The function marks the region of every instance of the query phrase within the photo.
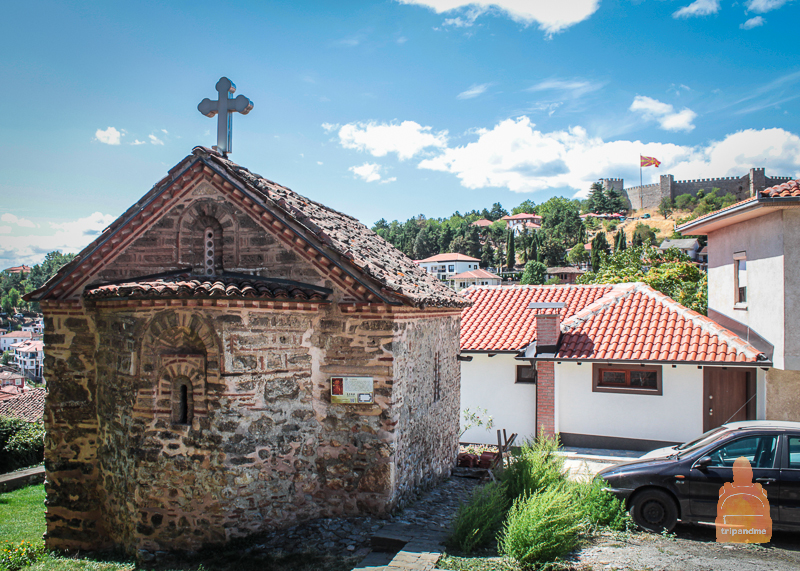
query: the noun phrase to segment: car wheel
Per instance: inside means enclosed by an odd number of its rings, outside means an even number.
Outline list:
[[[652,532],[672,531],[677,524],[678,510],[674,500],[670,495],[660,490],[650,489],[637,494],[632,498],[630,512],[633,520],[639,527]]]

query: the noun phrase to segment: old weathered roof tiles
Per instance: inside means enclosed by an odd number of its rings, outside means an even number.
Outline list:
[[[341,256],[366,278],[376,281],[382,296],[391,303],[403,303],[418,307],[428,306],[462,308],[470,302],[417,266],[406,256],[356,219],[304,197],[289,189],[264,178],[204,147],[195,147],[192,154],[178,164],[149,192],[114,222],[91,244],[66,265],[40,289],[25,296],[25,300],[39,300],[58,295],[58,288],[61,281],[79,283],[71,275],[78,272],[83,264],[100,248],[111,235],[140,215],[144,204],[174,182],[176,178],[198,161],[202,161],[233,184],[245,190],[259,205],[278,213],[302,228],[306,235],[312,236],[334,256]]]
[[[43,419],[45,399],[47,392],[45,388],[34,388],[16,396],[5,399],[0,401],[0,416],[18,418],[30,422],[35,422]]]
[[[760,191],[761,196],[773,198],[778,197],[800,197],[800,180],[791,180]]]
[[[323,301],[328,297],[325,292],[300,285],[235,276],[193,276],[186,273],[174,276],[154,279],[133,281],[99,286],[85,290],[83,296],[87,299],[97,300],[111,298],[140,299],[175,298],[233,298],[256,299],[289,299],[295,301]]]

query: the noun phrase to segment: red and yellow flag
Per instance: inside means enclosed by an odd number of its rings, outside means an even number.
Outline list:
[[[640,156],[640,163],[641,167],[645,167],[652,166],[659,167],[661,163],[660,161],[653,157]]]

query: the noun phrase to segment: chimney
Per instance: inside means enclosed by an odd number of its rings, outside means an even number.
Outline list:
[[[535,317],[536,323],[536,353],[554,353],[559,342],[561,333],[560,329],[561,319],[560,310],[566,305],[562,302],[548,302],[540,303],[534,302],[529,304],[528,308],[538,310]]]

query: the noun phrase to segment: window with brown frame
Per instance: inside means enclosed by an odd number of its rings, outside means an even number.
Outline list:
[[[526,384],[536,384],[537,380],[537,369],[535,364],[532,365],[517,365],[516,370],[516,376],[515,383]]]
[[[593,368],[593,392],[609,392],[658,395],[662,395],[662,366],[619,365],[613,364],[602,364],[594,363]]]

